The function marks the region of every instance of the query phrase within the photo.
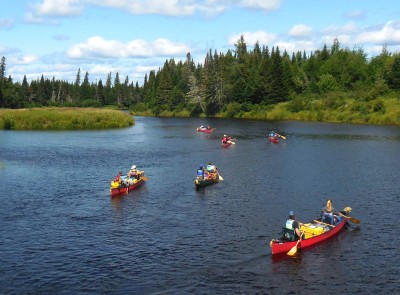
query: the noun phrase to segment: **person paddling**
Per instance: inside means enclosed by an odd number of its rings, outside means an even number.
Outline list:
[[[204,179],[206,175],[206,172],[203,164],[201,164],[197,170],[197,177],[201,179],[201,180],[205,180]]]
[[[227,134],[225,134],[222,139],[221,139],[223,144],[230,143],[231,143],[231,137],[226,135]]]
[[[334,225],[337,220],[334,215],[334,210],[333,206],[332,201],[331,199],[327,199],[326,206],[323,207],[321,215],[321,221],[329,224]]]
[[[270,134],[269,132],[268,137],[276,140],[279,138],[281,138],[285,140],[286,138],[285,136],[281,135],[278,133],[274,131],[270,131]]]
[[[119,171],[116,177],[115,176],[115,181],[119,183],[121,183],[122,179],[121,181],[122,171]]]
[[[301,231],[300,230],[300,226],[301,226],[304,224],[295,220],[295,215],[293,210],[292,209],[289,213],[289,217],[287,221],[286,220],[285,228],[286,228],[293,231],[295,235],[295,240],[297,240],[301,239],[302,235]]]

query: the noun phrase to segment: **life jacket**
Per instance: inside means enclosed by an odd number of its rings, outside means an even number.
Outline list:
[[[203,176],[204,172],[202,169],[198,169],[197,172],[197,176]]]
[[[289,218],[286,222],[285,228],[292,230],[294,230],[293,225],[294,220],[290,219]]]
[[[222,140],[223,143],[227,143],[227,138],[225,136]]]
[[[207,165],[207,171],[210,172],[215,172],[215,166],[213,165]]]

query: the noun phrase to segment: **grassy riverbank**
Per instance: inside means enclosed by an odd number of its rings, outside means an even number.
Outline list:
[[[132,116],[125,112],[107,109],[85,108],[60,108],[43,108],[21,109],[0,109],[0,129],[25,130],[76,130],[97,129],[120,128],[132,126],[134,123]]]
[[[321,96],[311,99],[308,97],[298,97],[288,102],[271,105],[257,105],[233,103],[227,105],[223,107],[221,112],[215,115],[215,117],[226,118],[235,118],[265,120],[293,120],[308,121],[331,122],[362,124],[385,125],[395,125],[400,126],[400,98],[395,95],[373,99],[366,99],[364,100],[354,99],[345,94],[341,95],[339,94],[334,96],[332,95]],[[165,117],[190,117],[190,111],[184,110],[179,112],[164,111],[158,114],[158,116]],[[150,110],[143,111],[132,108],[131,114],[141,116],[155,116]],[[204,115],[199,116],[204,118]]]

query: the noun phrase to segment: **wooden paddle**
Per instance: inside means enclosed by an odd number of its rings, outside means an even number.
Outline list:
[[[347,219],[356,224],[360,224],[361,221],[355,218],[344,215],[339,212],[339,215]]]
[[[141,176],[141,179],[145,181],[148,181],[148,178],[144,176]]]
[[[219,177],[219,180],[222,181],[224,180],[222,176],[219,174],[218,173]]]
[[[292,256],[296,254],[297,253],[298,245],[300,242],[302,238],[303,234],[304,233],[302,233],[299,240],[297,242],[295,246],[293,247],[292,248],[287,254],[287,255]]]
[[[278,136],[285,140],[286,140],[286,137],[282,135],[278,134]]]

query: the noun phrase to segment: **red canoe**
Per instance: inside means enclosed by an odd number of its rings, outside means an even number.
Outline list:
[[[268,138],[269,142],[275,143],[279,143],[279,138],[277,137],[270,137]]]
[[[138,180],[134,182],[129,182],[127,186],[123,186],[113,187],[113,185],[114,181],[111,182],[110,193],[112,197],[126,194],[142,185],[145,182],[144,177],[143,177]],[[120,177],[124,180],[126,177],[124,176],[122,177]]]
[[[232,145],[232,142],[228,142],[224,143],[222,141],[221,146],[226,148]]]
[[[208,133],[212,133],[213,131],[213,129],[201,128],[200,127],[196,129],[198,130],[196,131]]]
[[[333,226],[329,226],[316,220],[306,226],[304,229],[306,233],[305,238],[300,241],[298,245],[298,249],[309,247],[313,245],[321,242],[328,239],[337,234],[341,231],[347,222],[346,218],[338,216],[338,222]],[[277,240],[273,239],[270,243],[270,246],[272,250],[272,255],[276,254],[285,253],[289,252],[292,248],[296,246],[297,241],[288,241],[283,238]],[[306,235],[308,231],[308,236]],[[343,214],[346,212],[342,212]]]

